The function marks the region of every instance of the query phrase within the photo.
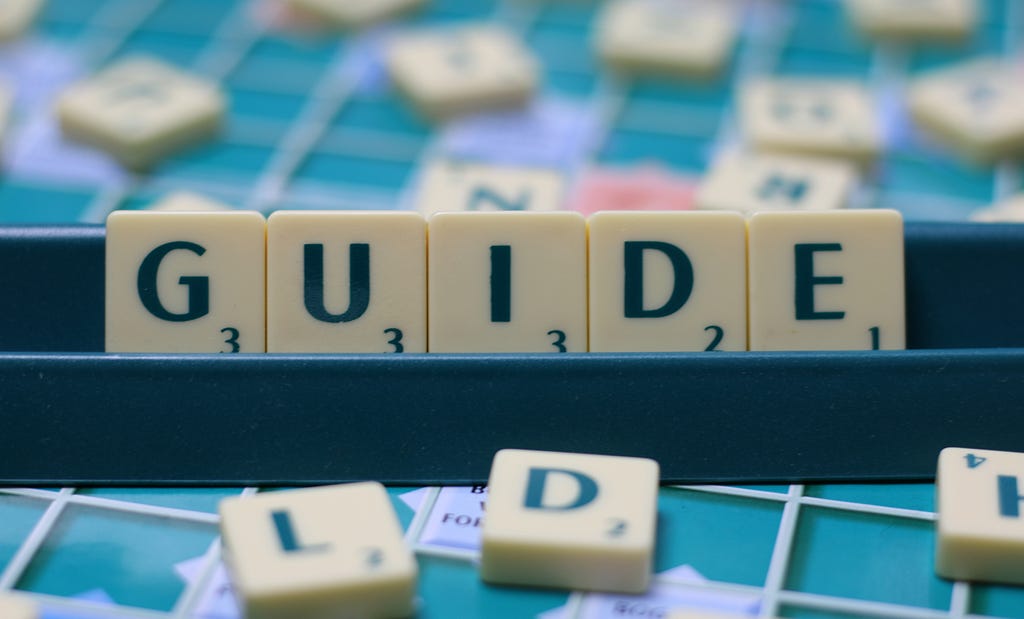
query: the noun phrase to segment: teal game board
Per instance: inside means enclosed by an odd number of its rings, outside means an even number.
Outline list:
[[[748,1],[740,44],[726,73],[709,83],[621,79],[602,70],[589,42],[600,3],[583,1],[437,0],[403,22],[344,37],[290,34],[274,25],[272,3],[244,0],[50,0],[29,37],[0,47],[0,73],[17,91],[13,120],[4,137],[4,170],[0,185],[0,225],[99,223],[115,208],[139,209],[172,190],[194,190],[244,209],[391,209],[408,207],[425,164],[444,156],[548,167],[574,181],[595,170],[657,170],[681,186],[698,180],[716,153],[739,140],[733,113],[735,85],[755,73],[857,77],[866,80],[884,103],[886,149],[879,166],[862,182],[858,204],[899,208],[909,221],[964,221],[981,208],[1022,188],[1019,166],[972,167],[916,131],[899,101],[907,80],[919,71],[976,54],[1014,56],[1021,39],[1023,6],[1010,0],[986,1],[977,34],[961,47],[869,45],[853,31],[839,1]],[[947,582],[933,575],[935,502],[930,484],[665,487],[660,492],[656,586],[642,599],[483,586],[475,573],[481,488],[391,488],[391,497],[421,562],[420,618],[660,618],[668,607],[716,608],[742,614],[814,619],[1024,617],[1024,589]],[[220,562],[216,508],[219,499],[256,489],[0,489],[0,589],[26,591],[41,602],[46,618],[231,618],[237,616]],[[231,101],[229,124],[220,140],[172,158],[144,177],[130,174],[99,153],[61,141],[48,104],[63,86],[117,58],[140,53],[153,55],[221,82]],[[382,61],[383,48],[399,26],[496,20],[522,36],[544,65],[543,91],[530,110],[435,127],[423,121],[390,87]]]

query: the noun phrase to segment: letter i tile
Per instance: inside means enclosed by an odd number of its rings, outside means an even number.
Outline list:
[[[418,569],[411,551],[404,543],[402,531],[385,489],[379,483],[369,482],[261,494],[251,497],[225,499],[219,507],[226,562],[234,587],[247,619],[395,619],[413,614]]]
[[[846,350],[901,349],[905,348],[905,311],[903,221],[899,212],[886,210],[850,210],[823,212],[762,212],[754,214],[749,221],[749,333],[751,350]]]
[[[184,352],[230,353],[265,352],[265,218],[258,212],[167,212],[117,211],[108,216],[106,234],[106,352]]]
[[[428,294],[429,350],[435,352],[584,352],[587,348],[587,307],[586,222],[580,214],[567,212],[436,213],[429,219]]]
[[[489,479],[487,511],[482,532],[481,576],[484,581],[492,583],[631,593],[640,593],[647,589],[651,576],[657,508],[659,466],[653,459],[520,450],[502,450],[496,454]]]
[[[936,563],[936,573],[947,578],[1017,584],[1024,584],[1024,564],[1021,560],[1024,545],[1024,453],[957,448],[946,448],[940,453],[936,480],[938,513]]]

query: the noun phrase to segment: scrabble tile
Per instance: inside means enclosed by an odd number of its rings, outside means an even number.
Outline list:
[[[10,41],[22,35],[32,24],[43,5],[43,0],[6,0],[0,3],[0,41]]]
[[[534,168],[482,164],[454,161],[435,161],[426,169],[420,183],[416,200],[416,209],[426,216],[439,212],[480,211],[553,211],[561,208],[565,183],[561,176],[553,171]]]
[[[1020,68],[995,58],[983,58],[962,63],[926,74],[912,81],[908,93],[908,106],[915,121],[968,159],[982,163],[989,163],[1005,157],[1018,156],[1024,153],[1024,109],[1018,104],[1024,96],[1024,84]]]
[[[426,352],[426,222],[420,214],[409,212],[383,212],[277,211],[268,219],[267,266],[267,348],[270,352]]]
[[[916,0],[912,2],[895,2],[891,0],[845,0],[846,8],[856,26],[872,37],[887,39],[934,40],[956,40],[965,38],[973,31],[977,20],[978,9],[976,0]]]
[[[189,75],[161,61],[144,57],[134,57],[120,62],[83,81],[73,85],[59,96],[56,109],[62,132],[71,139],[83,142],[106,151],[126,167],[138,170],[150,168],[166,156],[207,140],[217,133],[225,112],[225,100],[217,85],[200,78]]]
[[[597,33],[597,46],[602,59],[613,68],[627,73],[675,75],[706,77],[716,74],[728,60],[736,40],[739,15],[730,1],[698,0],[623,0],[608,5],[601,16]]]
[[[526,103],[533,95],[539,80],[538,64],[528,49],[510,33],[496,26],[484,25],[472,25],[455,28],[423,31],[398,37],[389,50],[388,65],[392,78],[397,85],[427,117],[444,119],[468,113],[497,108],[517,107]]]
[[[847,207],[856,184],[857,172],[853,166],[841,161],[784,155],[735,153],[723,157],[715,162],[696,194],[695,205],[701,209],[738,211],[745,213],[770,210],[830,210]]]
[[[978,222],[990,222],[994,223],[999,222],[1024,222],[1024,194],[1018,194],[1001,201],[987,208],[977,211],[971,215],[970,220]]]
[[[1022,516],[1024,497],[1024,454],[1020,453],[960,448],[946,448],[940,453],[936,483],[938,514],[936,541],[936,572],[945,578],[1019,584],[1024,584],[1024,564],[1020,561],[1024,548],[1024,520]]]
[[[418,569],[411,551],[404,543],[402,530],[384,487],[374,481],[352,484],[259,494],[253,497],[227,499],[220,504],[221,529],[231,580],[248,619],[365,619],[406,617],[413,614]]]
[[[28,597],[23,595],[9,594],[0,594],[0,616],[4,619],[37,619],[39,616],[39,611],[35,602]]]
[[[746,222],[741,215],[733,213],[689,212],[601,212],[589,219],[589,339],[591,352],[746,350],[747,338],[746,259]]]
[[[760,78],[745,84],[740,92],[740,120],[747,139],[756,150],[846,158],[861,163],[867,163],[876,157],[882,146],[882,130],[867,89],[861,84],[851,81],[802,78]]]
[[[656,211],[691,210],[694,206],[695,183],[654,166],[642,166],[636,168],[620,169],[604,167],[596,167],[586,170],[576,181],[570,208],[585,215],[607,210],[618,211]]]
[[[106,258],[106,352],[265,352],[265,220],[260,213],[240,211],[219,213],[116,211],[107,218]]]
[[[197,193],[185,191],[177,191],[166,196],[148,207],[148,211],[171,212],[216,212],[232,210],[230,206]]]
[[[754,214],[749,221],[749,342],[751,350],[832,350],[903,349],[905,345],[903,230],[902,216],[895,210],[850,210],[825,212],[765,212]]]
[[[429,219],[428,286],[428,349],[432,352],[585,352],[587,348],[587,316],[586,227],[584,218],[576,213],[502,213],[438,213]]]
[[[379,23],[415,9],[423,5],[425,0],[287,0],[289,6],[314,18],[326,21],[334,26],[347,29]]]
[[[658,464],[652,459],[506,449],[496,453],[489,478],[487,510],[482,533],[481,578],[490,583],[633,593],[643,593],[650,583],[657,512]]]

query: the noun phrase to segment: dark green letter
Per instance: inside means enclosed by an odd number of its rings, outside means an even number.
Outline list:
[[[653,241],[627,241],[624,245],[624,314],[626,318],[650,318],[665,317],[677,311],[685,304],[692,292],[694,281],[694,275],[691,261],[682,249],[669,243]],[[650,309],[643,309],[643,253],[646,250],[660,251],[668,257],[672,265],[674,276],[673,288],[670,297],[661,307]]]
[[[531,466],[524,501],[524,507],[531,509],[555,510],[562,511],[580,508],[592,502],[598,495],[598,485],[591,477],[575,471],[564,469],[536,468]],[[575,500],[563,505],[543,505],[543,499],[544,489],[548,474],[556,473],[570,476],[577,482],[579,490]]]
[[[207,277],[191,276],[182,276],[178,283],[188,288],[188,310],[184,313],[178,314],[168,311],[160,301],[157,291],[157,273],[161,262],[168,253],[177,250],[188,250],[201,257],[206,251],[201,245],[185,241],[176,241],[162,244],[148,254],[140,266],[137,278],[137,290],[143,306],[153,315],[162,320],[173,322],[184,322],[200,318],[209,312],[209,282]]]
[[[819,285],[841,285],[844,281],[842,276],[825,276],[819,277],[814,275],[814,252],[841,251],[843,247],[838,243],[820,243],[816,244],[798,244],[794,245],[795,261],[795,308],[797,320],[833,320],[844,319],[845,311],[819,312],[815,310],[814,297],[814,286]]]
[[[507,245],[490,246],[491,273],[490,284],[491,322],[511,322],[511,247]]]
[[[364,243],[353,243],[349,247],[350,284],[349,289],[350,297],[348,310],[340,314],[332,314],[325,308],[324,292],[323,244],[304,244],[304,302],[308,313],[317,320],[330,323],[349,322],[357,319],[364,314],[367,309],[370,297],[369,256],[369,245]]]

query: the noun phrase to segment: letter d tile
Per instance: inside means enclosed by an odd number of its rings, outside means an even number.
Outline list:
[[[489,480],[487,510],[482,533],[481,577],[491,583],[631,593],[641,593],[648,587],[651,574],[657,507],[659,467],[653,460],[638,458],[520,450],[501,450],[495,456]]]
[[[684,351],[742,351],[747,345],[746,250],[746,222],[740,214],[725,212],[600,212],[590,217],[589,288],[589,308],[590,350],[595,352]]]
[[[265,352],[265,294],[264,273],[266,220],[258,212],[167,212],[117,211],[108,216],[106,244],[106,352],[201,352],[214,353]]]

